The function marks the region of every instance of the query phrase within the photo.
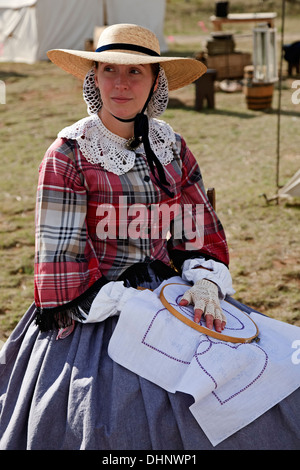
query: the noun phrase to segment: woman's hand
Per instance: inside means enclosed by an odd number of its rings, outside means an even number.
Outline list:
[[[220,306],[218,294],[218,286],[212,282],[205,279],[203,279],[196,282],[193,287],[187,290],[183,296],[179,304],[183,306],[194,304],[194,322],[199,323],[203,313],[206,321],[206,327],[210,329],[214,327],[217,332],[221,332],[224,330],[226,323],[226,318]]]

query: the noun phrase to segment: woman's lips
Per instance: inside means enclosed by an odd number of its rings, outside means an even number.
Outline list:
[[[112,97],[112,99],[115,103],[122,104],[126,103],[132,100],[131,99],[131,98],[122,97],[116,96],[117,97]]]

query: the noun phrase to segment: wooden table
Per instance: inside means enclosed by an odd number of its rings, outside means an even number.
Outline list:
[[[211,16],[210,19],[213,25],[214,31],[222,31],[222,25],[227,23],[248,22],[267,22],[270,27],[274,27],[274,21],[278,14],[274,12],[268,13],[254,13],[232,14],[228,14],[227,17],[221,17]]]

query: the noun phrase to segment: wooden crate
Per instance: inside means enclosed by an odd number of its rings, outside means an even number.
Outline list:
[[[224,54],[233,53],[235,48],[235,43],[233,39],[219,39],[209,38],[206,44],[207,53],[209,56],[216,55]]]
[[[206,64],[209,69],[215,69],[217,72],[217,80],[222,80],[227,78],[234,79],[243,78],[244,74],[244,67],[252,64],[252,58],[250,53],[238,52],[233,52],[235,53],[214,55],[212,56],[208,55],[206,58]]]

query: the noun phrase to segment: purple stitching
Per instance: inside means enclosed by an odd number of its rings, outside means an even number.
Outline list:
[[[260,349],[265,355],[265,362],[263,367],[261,371],[255,379],[254,379],[247,385],[243,388],[226,399],[222,401],[218,396],[216,392],[214,390],[212,393],[219,402],[221,406],[223,405],[244,391],[254,384],[261,377],[265,371],[269,360],[267,353],[261,348],[257,345],[251,345],[254,346]],[[240,346],[245,346],[245,344],[241,344]]]
[[[198,351],[199,346],[204,342],[208,342],[210,343],[208,349],[199,353],[196,352],[193,357],[195,357],[195,359],[198,365],[207,376],[211,379],[215,386],[216,389],[217,387],[217,383],[213,376],[205,369],[199,361],[198,358],[198,356],[202,355],[207,353],[209,349],[211,349],[213,342],[208,338],[203,341],[200,341],[200,342],[197,349]]]
[[[169,304],[175,306],[173,307],[178,307],[186,314],[192,319],[193,317],[191,307],[179,305],[179,302],[182,296],[182,294],[181,294],[176,297],[175,304],[171,303]],[[225,326],[225,330],[238,331],[245,329],[245,326],[239,318],[235,315],[224,308],[222,309],[229,315],[235,319],[240,325],[240,327],[231,327]],[[205,323],[201,318],[200,324],[202,325]]]
[[[184,361],[180,359],[170,355],[163,351],[146,342],[146,337],[150,331],[151,328],[156,318],[161,311],[166,310],[166,308],[162,308],[155,314],[150,323],[142,339],[142,344],[158,352],[167,357],[183,364],[189,365],[190,363],[190,361]]]
[[[228,347],[232,349],[237,349],[241,346],[253,346],[258,348],[265,356],[265,361],[262,369],[258,375],[248,384],[240,390],[230,396],[225,400],[221,400],[215,391],[212,391],[213,396],[215,397],[221,406],[223,405],[250,387],[261,377],[266,370],[269,358],[265,350],[256,344],[240,344],[234,345],[215,342],[210,338],[206,336],[206,339],[198,343],[197,351],[199,347],[204,341],[210,343],[207,349],[201,353],[195,352],[193,357],[194,357],[198,365],[201,369],[212,381],[214,384],[216,390],[218,385],[215,379],[204,367],[199,360],[200,356],[207,353],[209,349],[211,349],[212,345],[219,346],[224,346]],[[191,361],[185,361],[169,354],[162,350],[161,350],[147,342],[146,343],[146,338],[150,331],[154,323],[160,312],[168,309],[162,308],[154,315],[146,330],[141,342],[146,346],[167,357],[175,361],[186,365],[190,365]],[[192,317],[191,312],[188,308],[183,306],[179,306],[185,313]],[[245,328],[245,326],[236,316],[229,312],[225,310],[228,313],[241,323],[242,327],[241,329]],[[182,296],[178,296],[176,300],[176,304],[170,304],[178,307],[178,299]]]
[[[262,349],[259,345],[255,344],[250,345],[257,348],[265,355],[265,359],[263,367],[259,374],[248,384],[240,390],[235,393],[222,401],[215,391],[212,391],[212,393],[219,402],[221,406],[230,401],[230,400],[244,391],[256,382],[262,376],[266,369],[269,360],[268,355],[265,350]],[[198,348],[199,348],[200,344],[206,341],[211,343],[209,348],[204,351],[200,353],[196,352],[194,355],[196,361],[198,365],[208,377],[210,377],[214,384],[216,390],[218,386],[216,381],[212,375],[206,370],[197,357],[203,355],[201,354],[206,354],[212,345],[213,344],[216,346],[222,346],[237,350],[240,346],[249,346],[249,344],[241,344],[233,345],[222,343],[223,344],[214,342],[210,337],[205,340],[200,342]]]

